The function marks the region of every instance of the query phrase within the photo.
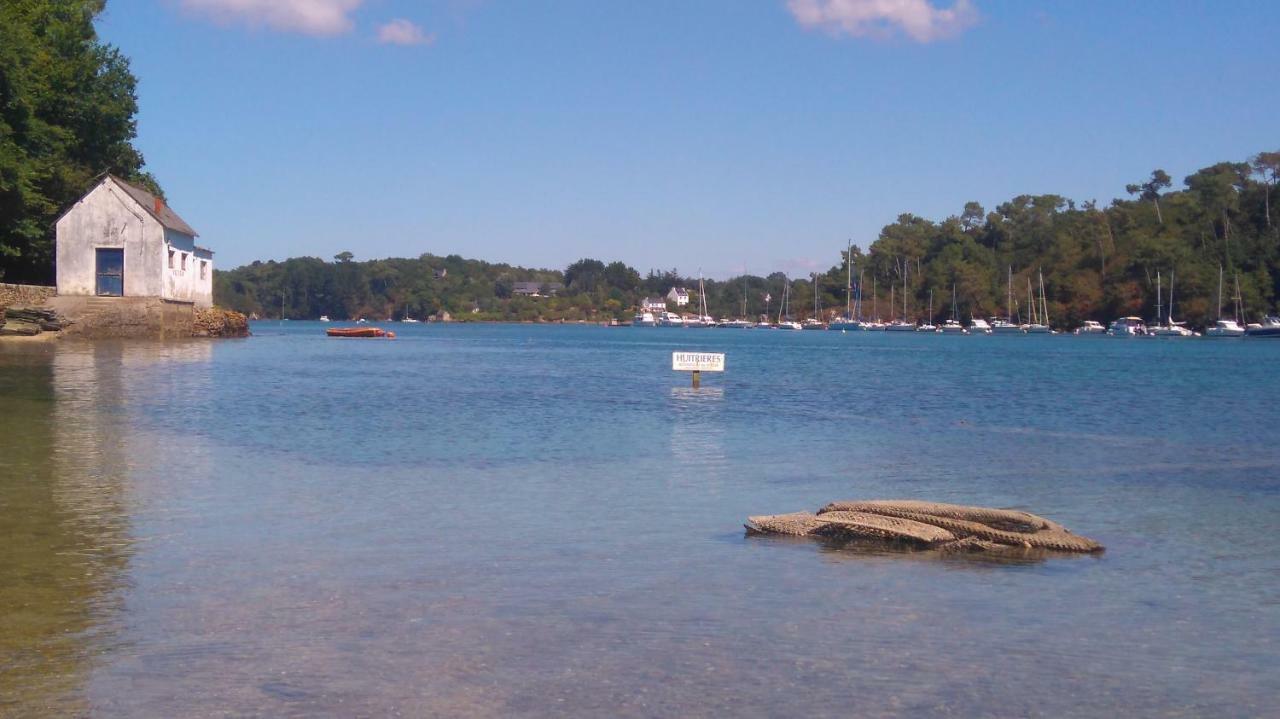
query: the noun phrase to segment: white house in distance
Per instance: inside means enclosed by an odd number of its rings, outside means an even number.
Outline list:
[[[690,291],[685,288],[672,287],[667,296],[668,300],[673,302],[678,306],[685,306],[689,303],[690,297]]]
[[[56,227],[56,280],[58,296],[151,297],[203,307],[212,306],[213,252],[194,243],[197,233],[160,198],[113,175],[105,175],[90,191],[57,220]]]

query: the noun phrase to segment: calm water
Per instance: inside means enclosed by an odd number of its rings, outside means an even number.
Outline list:
[[[318,323],[259,323],[251,340],[190,343],[0,345],[0,716],[894,716],[1274,716],[1280,691],[1280,403],[1276,399],[1280,343],[564,327],[403,326],[396,341],[326,340]],[[745,515],[812,509],[837,498],[916,498],[1030,508],[1107,544],[1105,555],[1005,562],[919,553],[860,552],[804,541],[743,537]],[[728,371],[694,391],[668,366],[672,349],[726,351]]]

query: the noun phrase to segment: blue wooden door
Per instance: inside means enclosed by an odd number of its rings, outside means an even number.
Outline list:
[[[123,249],[117,248],[97,248],[96,253],[96,294],[102,296],[123,296]]]

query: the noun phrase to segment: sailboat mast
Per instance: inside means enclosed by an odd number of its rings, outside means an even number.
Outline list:
[[[852,318],[852,301],[851,262],[852,258],[851,247],[851,240],[849,240],[846,254],[847,274],[846,299],[846,319]]]
[[[863,283],[865,272],[865,270],[860,270],[860,276],[858,288],[857,305],[857,317],[860,322],[863,318],[863,306],[862,297]]]
[[[1222,317],[1222,296],[1223,274],[1223,268],[1220,263],[1220,268],[1219,283],[1217,297],[1217,317],[1220,321]]]
[[[1007,309],[1007,317],[1006,321],[1011,324],[1013,319],[1012,283],[1012,275],[1011,264],[1008,269],[1008,286]]]
[[[1171,277],[1170,292],[1168,310],[1168,325],[1172,327],[1173,323],[1172,314],[1174,302],[1174,289],[1176,274],[1176,270],[1171,270]]]
[[[1039,276],[1041,301],[1041,309],[1042,323],[1048,327],[1050,324],[1047,308],[1047,300],[1045,294],[1043,275],[1042,268],[1039,272]]]
[[[877,279],[876,275],[873,272],[873,313],[875,316],[875,321],[879,323],[878,306],[878,302]]]
[[[1163,306],[1162,304],[1163,300],[1161,274],[1158,270],[1157,277],[1157,323],[1160,323],[1163,317]]]

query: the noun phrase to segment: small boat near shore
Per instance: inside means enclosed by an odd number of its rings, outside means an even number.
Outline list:
[[[386,338],[391,339],[395,338],[395,333],[387,331],[377,327],[353,327],[349,328],[330,328],[326,330],[326,335],[330,337],[349,338]]]

